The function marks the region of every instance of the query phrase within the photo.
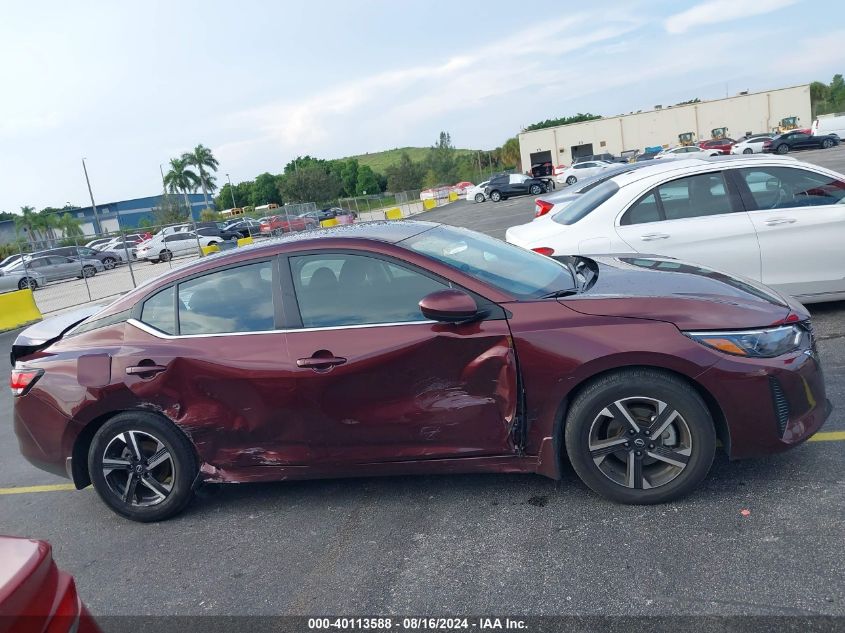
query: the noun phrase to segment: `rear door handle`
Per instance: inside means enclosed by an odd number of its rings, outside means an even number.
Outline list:
[[[791,218],[786,218],[780,217],[782,218],[773,218],[764,222],[767,226],[772,226],[795,223],[797,219]]]
[[[297,366],[301,368],[324,369],[346,363],[348,359],[341,357],[325,356],[327,357],[316,357],[302,358],[297,360]]]
[[[125,369],[126,375],[134,375],[155,374],[166,370],[167,366],[156,365],[153,364],[149,365],[144,365],[130,366]]]
[[[642,241],[651,241],[663,239],[669,239],[670,235],[662,233],[652,233],[650,234],[645,234],[640,236]]]

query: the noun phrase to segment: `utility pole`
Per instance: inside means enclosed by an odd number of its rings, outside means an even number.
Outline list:
[[[84,156],[82,162],[83,168],[91,202],[94,216],[95,233],[99,235],[103,232],[101,226],[99,219],[97,208],[94,200],[86,165]]]
[[[230,188],[230,192],[232,197],[233,210],[237,206],[235,202],[234,190],[231,181],[230,176],[227,172],[226,175]]]

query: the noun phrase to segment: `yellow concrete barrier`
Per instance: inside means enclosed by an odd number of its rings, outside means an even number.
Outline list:
[[[385,218],[389,220],[395,220],[402,219],[402,212],[400,208],[396,207],[385,210]]]
[[[453,202],[458,200],[458,193],[453,191],[449,193],[449,198],[448,198],[450,202]]]
[[[237,246],[240,247],[248,245],[253,243],[253,237],[249,236],[244,238],[239,238],[237,241]]]
[[[331,227],[335,226],[339,223],[338,222],[336,218],[331,218],[329,219],[321,220],[320,225],[323,227]]]
[[[216,244],[212,245],[206,246],[201,246],[201,250],[204,257],[212,253],[219,252],[220,250],[218,246]]]
[[[42,315],[35,302],[32,290],[27,288],[27,289],[4,293],[0,293],[0,331],[16,328],[42,319]]]
[[[426,199],[423,201],[424,209],[426,210],[430,210],[436,207],[436,201],[433,199]]]

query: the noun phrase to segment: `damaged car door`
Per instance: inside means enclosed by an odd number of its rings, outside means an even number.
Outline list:
[[[462,324],[447,324],[424,319],[418,302],[428,294],[454,286],[448,281],[389,257],[359,252],[315,252],[289,256],[288,293],[295,295],[299,327],[287,331],[287,342],[294,373],[295,409],[302,427],[308,430],[313,459],[320,465],[400,461],[513,454],[512,438],[517,410],[517,368],[509,330],[503,309],[492,303],[485,318]]]

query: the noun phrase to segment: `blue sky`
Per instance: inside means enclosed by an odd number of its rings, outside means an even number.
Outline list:
[[[160,188],[159,164],[201,142],[214,150],[221,164],[220,184],[228,171],[236,183],[266,171],[279,172],[294,155],[307,154],[330,158],[409,145],[432,145],[440,130],[449,130],[456,147],[493,148],[531,122],[581,111],[610,115],[698,97],[704,99],[819,80],[827,82],[835,72],[845,72],[845,4],[837,0],[715,0],[529,3],[431,0],[276,2],[57,2],[5,4],[0,25],[0,175],[0,210],[17,211],[21,205],[89,204],[80,159],[86,157],[96,199],[103,202],[155,194]]]

